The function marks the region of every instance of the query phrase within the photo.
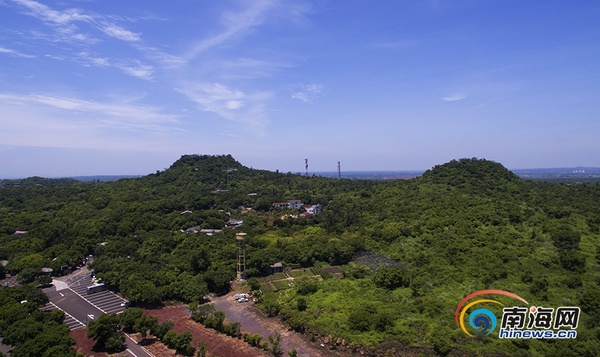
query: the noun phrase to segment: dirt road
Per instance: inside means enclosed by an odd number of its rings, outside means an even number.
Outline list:
[[[212,303],[216,309],[224,312],[228,322],[240,322],[242,333],[259,334],[263,337],[263,341],[268,341],[268,336],[276,332],[281,333],[281,349],[285,357],[291,349],[296,349],[298,356],[307,357],[337,357],[344,356],[336,351],[331,351],[326,347],[309,341],[305,336],[289,330],[282,322],[275,318],[267,318],[252,301],[239,303],[233,297],[232,293],[213,299]]]

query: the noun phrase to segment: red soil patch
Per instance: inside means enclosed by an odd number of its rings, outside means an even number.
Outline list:
[[[192,321],[188,312],[186,306],[174,306],[153,310],[144,310],[145,314],[156,317],[159,323],[166,321],[171,321],[174,325],[173,330],[179,333],[186,332],[190,332],[193,338],[192,342],[195,347],[199,340],[207,345],[208,354],[224,357],[237,357],[241,356],[248,357],[266,357],[270,355],[263,351],[251,347],[241,339],[233,338],[216,332]],[[155,344],[145,346],[146,349],[158,357],[175,356],[174,351],[170,350],[169,354],[162,354],[166,353],[164,349],[154,350],[162,344],[155,343]]]
[[[88,332],[87,328],[80,328],[75,330],[70,331],[70,335],[76,340],[76,344],[77,345],[73,346],[76,351],[82,354],[87,357],[105,357],[109,356],[106,352],[96,352],[92,350],[95,343],[95,341],[87,337],[87,332]]]
[[[173,330],[179,333],[186,332],[190,332],[193,338],[192,342],[195,347],[199,341],[206,343],[208,356],[232,357],[266,357],[270,355],[263,351],[251,347],[242,340],[230,337],[216,332],[190,320],[188,311],[186,306],[176,306],[152,310],[144,310],[145,314],[156,317],[160,323],[168,320],[174,323]],[[92,351],[95,341],[87,337],[87,328],[82,328],[71,331],[70,334],[76,341],[75,350],[87,357],[103,357],[118,356],[122,354],[111,355],[105,352],[100,352]],[[171,357],[176,356],[175,350],[170,349],[160,342],[149,339],[143,347],[156,357]],[[138,342],[142,339],[137,334],[129,335]]]

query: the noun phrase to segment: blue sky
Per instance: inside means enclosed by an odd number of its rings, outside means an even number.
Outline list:
[[[0,179],[37,175],[48,177],[105,174],[145,174],[165,169],[183,154],[230,154],[247,167],[303,173],[305,157],[309,159],[309,171],[335,171],[339,160],[343,170],[401,170],[424,169],[455,159],[474,156],[497,161],[509,168],[600,166],[600,1],[481,1],[477,0],[345,1],[162,1],[66,0],[60,1],[0,0]]]

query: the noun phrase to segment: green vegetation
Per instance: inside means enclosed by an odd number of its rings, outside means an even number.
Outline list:
[[[120,317],[115,314],[103,314],[96,320],[91,321],[88,326],[88,331],[87,336],[95,341],[95,349],[111,352],[118,352],[124,350],[125,337],[121,331],[121,324]]]
[[[96,343],[94,347],[97,350],[112,353],[123,351],[125,347],[125,337],[123,332],[132,333],[140,333],[144,341],[149,334],[153,335],[171,349],[175,349],[178,354],[185,356],[193,356],[196,350],[192,344],[192,335],[188,332],[178,333],[173,330],[173,323],[167,320],[160,325],[155,317],[144,315],[142,309],[138,308],[128,308],[121,315],[113,314],[103,314],[96,320],[91,321],[88,326],[88,337],[93,339]]]
[[[59,272],[62,266],[74,266],[90,253],[94,255],[93,270],[108,286],[138,304],[150,306],[173,300],[199,304],[208,293],[226,291],[236,271],[236,231],[248,232],[246,274],[264,292],[259,305],[271,316],[280,315],[296,330],[340,339],[350,348],[359,345],[384,356],[391,349],[446,355],[596,355],[600,348],[600,183],[571,185],[539,181],[523,181],[496,162],[476,159],[460,159],[432,168],[416,179],[391,181],[332,179],[286,174],[246,168],[229,156],[185,155],[168,169],[145,177],[108,183],[54,182],[36,180],[36,184],[0,188],[0,259],[8,261],[5,271],[35,281],[44,266]],[[459,302],[470,293],[485,289],[499,289],[513,292],[538,307],[580,306],[582,311],[576,340],[511,340],[494,337],[470,338],[454,323],[454,312]],[[321,204],[324,212],[314,216],[280,219],[288,212],[273,208],[271,203],[297,198],[306,204]],[[264,279],[270,265],[278,261],[293,270]],[[224,229],[222,233],[206,234],[184,232],[188,228]],[[217,313],[205,317],[217,328],[224,328]],[[240,228],[223,228],[229,219],[244,220]],[[168,331],[147,325],[144,331],[165,336]],[[137,318],[127,322],[127,328],[136,326]],[[250,343],[265,343],[248,336]],[[27,230],[27,234],[12,234],[18,230]]]
[[[61,311],[43,312],[39,308],[48,302],[48,298],[39,290],[30,286],[22,286],[10,288],[0,288],[0,333],[3,339],[3,343],[13,346],[12,356],[19,357],[29,356],[33,357],[70,356],[75,357],[80,356],[71,347],[76,341],[68,335],[69,328],[63,323],[65,314]]]

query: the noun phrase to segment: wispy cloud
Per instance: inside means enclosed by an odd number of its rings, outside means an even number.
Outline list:
[[[242,124],[262,134],[267,122],[264,110],[264,102],[270,95],[266,93],[257,93],[250,95],[238,89],[233,89],[219,83],[186,83],[181,86],[178,91],[197,104],[202,111],[211,112],[224,119]]]
[[[0,46],[0,54],[5,54],[10,55],[15,57],[26,58],[35,58],[37,57],[33,55],[29,55],[16,50],[10,49]]]
[[[53,31],[44,31],[32,30],[31,33],[25,36],[27,40],[35,40],[48,42],[53,44],[58,42],[69,43],[73,43],[79,45],[90,46],[99,43],[99,39],[89,34],[81,33],[76,33],[73,26],[69,26],[61,29],[53,29]]]
[[[467,94],[461,93],[457,94],[455,94],[443,97],[442,100],[450,102],[458,101],[463,100],[467,98]]]
[[[0,142],[5,145],[93,149],[128,150],[134,148],[155,149],[166,148],[175,136],[181,133],[179,116],[168,113],[162,108],[140,102],[140,98],[108,98],[102,101],[96,100],[87,100],[71,96],[37,93],[25,94],[0,92],[0,110],[3,114],[0,118],[0,125],[3,129],[0,133]]]
[[[153,47],[140,45],[133,46],[139,51],[145,55],[145,57],[158,63],[164,68],[171,69],[180,67],[185,64],[185,60],[182,58],[168,53]]]
[[[143,64],[138,60],[134,60],[127,64],[116,64],[115,67],[118,68],[128,75],[139,78],[140,79],[149,80],[153,79],[154,67],[150,65]]]
[[[245,95],[242,91],[228,88],[224,85],[217,83],[198,83],[179,90],[180,92],[199,105],[201,110],[216,113],[226,118],[233,110],[237,110],[243,107]]]
[[[88,24],[97,30],[110,37],[129,42],[134,42],[142,40],[140,34],[129,30],[111,21],[111,17],[92,13],[87,13],[83,10],[74,8],[59,10],[54,9],[44,4],[31,0],[12,0],[12,2],[21,7],[23,12],[42,21],[52,29],[54,33],[52,37],[47,34],[38,31],[33,34],[40,39],[48,39],[52,38],[54,41],[81,42],[91,44],[99,41],[92,36],[82,32],[78,25],[82,23]]]
[[[149,80],[153,80],[154,68],[152,65],[142,63],[141,61],[136,59],[126,60],[115,60],[105,57],[96,57],[85,51],[84,51],[77,54],[80,62],[83,62],[85,66],[109,67],[117,68],[126,74],[140,79]]]
[[[291,85],[287,88],[291,94],[291,98],[299,100],[305,103],[310,103],[322,94],[324,90],[324,86],[316,83],[312,83],[310,84],[297,84]]]
[[[139,34],[128,30],[119,26],[115,24],[109,23],[103,23],[100,28],[100,30],[109,36],[125,41],[132,42],[140,41],[141,38]]]
[[[38,41],[50,42],[48,58],[72,61],[82,66],[110,69],[138,79],[160,81],[169,88],[178,86],[177,92],[195,103],[200,111],[215,113],[219,117],[242,125],[258,132],[263,132],[268,124],[266,105],[271,95],[267,90],[251,90],[254,79],[272,77],[277,70],[291,67],[287,60],[279,60],[275,57],[286,58],[281,54],[276,55],[259,50],[241,54],[233,58],[221,56],[222,45],[230,45],[257,32],[264,23],[282,20],[286,26],[290,19],[301,19],[310,8],[305,5],[290,5],[276,0],[236,1],[216,15],[218,20],[216,27],[208,30],[210,35],[188,42],[187,50],[179,50],[183,55],[177,56],[167,52],[176,47],[180,43],[148,43],[152,38],[144,39],[144,34],[133,27],[138,20],[85,9],[69,8],[63,3],[44,3],[40,0],[4,0],[9,2],[22,13],[39,20],[37,28],[26,34]],[[102,103],[70,100],[62,101],[50,95],[43,98],[28,96],[30,102],[59,108],[57,104],[73,106],[64,110],[100,109]],[[323,87],[316,84],[299,85],[292,94],[293,98],[309,103],[322,93]],[[0,53],[17,55],[4,51]],[[201,66],[195,66],[201,61]]]
[[[176,57],[154,49],[143,46],[141,34],[130,30],[121,25],[116,23],[120,18],[108,15],[103,15],[72,8],[61,10],[57,10],[33,0],[12,0],[23,12],[40,20],[46,24],[52,31],[44,32],[36,30],[31,33],[32,38],[53,43],[60,42],[67,42],[75,45],[72,53],[61,56],[52,55],[48,58],[71,58],[82,65],[87,66],[114,68],[129,76],[145,80],[153,80],[156,69],[153,64],[144,63],[143,59],[152,61],[160,60],[161,64],[170,63],[181,63],[181,60]],[[135,58],[118,58],[119,54],[113,51],[110,56],[105,56],[93,54],[95,44],[100,42],[104,35],[131,44],[133,48],[142,54],[141,59]],[[0,48],[0,52],[25,57],[22,53],[4,48]],[[80,26],[92,32],[92,34],[81,31]]]
[[[81,10],[77,9],[69,9],[62,11],[54,10],[47,6],[38,2],[30,0],[11,0],[15,3],[20,5],[28,10],[29,14],[38,18],[46,22],[63,25],[66,25],[73,22],[82,21],[89,21],[92,19],[89,15],[83,14]]]
[[[48,94],[31,94],[25,95],[9,93],[0,93],[0,105],[17,105],[24,106],[41,105],[69,112],[77,112],[97,115],[101,118],[116,118],[125,119],[130,123],[137,123],[141,125],[145,123],[159,123],[174,122],[178,119],[175,115],[163,113],[160,108],[149,105],[127,102],[104,102],[87,100],[71,97]]]
[[[189,61],[205,51],[222,44],[230,39],[245,35],[249,31],[258,26],[263,22],[268,11],[274,7],[275,3],[273,0],[259,0],[246,3],[251,5],[240,11],[227,11],[222,14],[222,24],[224,28],[220,33],[196,43],[184,57]]]

